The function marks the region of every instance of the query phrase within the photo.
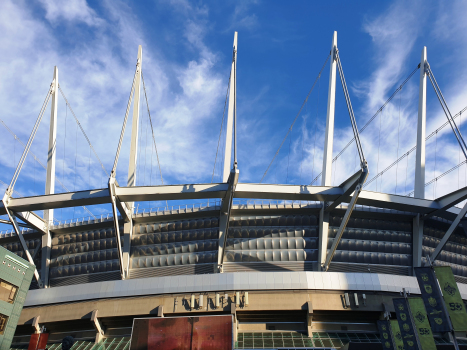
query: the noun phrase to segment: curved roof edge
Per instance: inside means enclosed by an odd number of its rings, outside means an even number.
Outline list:
[[[285,290],[337,290],[399,292],[404,288],[412,294],[421,294],[415,277],[370,273],[313,272],[236,272],[231,273],[177,276],[159,277],[99,282],[42,289],[29,291],[24,306],[27,307],[97,299],[130,297],[148,295],[190,293],[226,291]],[[459,288],[463,299],[467,299],[467,285],[459,283]]]

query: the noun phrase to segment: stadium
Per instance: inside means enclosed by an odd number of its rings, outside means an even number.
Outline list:
[[[60,92],[57,67],[45,105],[51,100],[52,106],[46,194],[33,197],[15,197],[13,188],[37,129],[36,125],[0,208],[0,215],[7,215],[3,222],[12,225],[13,230],[1,234],[0,245],[36,265],[36,272],[25,302],[12,343],[11,349],[27,349],[32,334],[45,330],[49,335],[47,349],[60,349],[63,337],[74,337],[73,350],[109,349],[129,350],[134,319],[143,318],[186,317],[232,315],[234,349],[322,348],[339,349],[352,345],[359,349],[382,349],[376,322],[395,312],[391,299],[404,293],[421,294],[412,268],[431,262],[452,267],[463,299],[467,301],[467,241],[465,219],[467,207],[456,207],[467,199],[467,187],[433,200],[425,199],[426,88],[431,81],[443,105],[444,100],[427,60],[426,47],[422,51],[421,63],[411,75],[420,76],[414,194],[409,196],[363,190],[368,177],[368,170],[337,47],[335,32],[327,62],[330,67],[326,128],[321,185],[294,185],[239,182],[240,168],[237,161],[236,142],[236,94],[237,38],[235,33],[229,91],[222,183],[136,186],[139,102],[145,87],[142,78],[142,47],[138,53],[137,64],[114,165],[106,187],[76,192],[55,193],[55,157],[57,97]],[[337,74],[343,87],[361,168],[338,186],[331,186],[334,125],[334,110]],[[54,209],[111,204],[112,215],[58,223],[52,219]],[[115,173],[128,119],[132,125],[128,185],[117,184]],[[168,204],[156,210],[138,210],[134,203],[150,201]],[[463,151],[467,149],[454,120],[446,106],[446,115]],[[454,348],[447,334],[435,334],[438,349]],[[467,345],[466,333],[456,333],[458,343]],[[44,210],[43,219],[33,212]],[[37,126],[46,109],[43,105]]]

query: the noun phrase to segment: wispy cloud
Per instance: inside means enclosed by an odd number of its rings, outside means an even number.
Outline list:
[[[42,4],[46,11],[46,15],[45,16],[47,20],[54,24],[64,20],[74,22],[83,22],[90,26],[95,26],[103,23],[102,19],[97,16],[94,10],[90,8],[85,0],[71,0],[64,2],[59,2],[51,0],[38,0]]]
[[[196,50],[189,60],[174,60],[165,58],[163,51],[148,45],[141,25],[127,3],[112,1],[103,2],[105,17],[101,16],[84,1],[76,1],[62,5],[46,1],[41,2],[46,14],[45,20],[23,3],[6,0],[0,4],[0,29],[5,34],[0,39],[0,50],[5,53],[0,59],[2,78],[0,82],[0,101],[3,105],[2,118],[25,142],[51,82],[54,64],[59,67],[59,83],[108,171],[113,162],[135,66],[138,44],[143,45],[143,70],[164,179],[168,183],[205,181],[214,158],[218,119],[214,112],[221,105],[225,79],[217,73],[217,55],[204,42],[206,9],[201,8],[195,12],[186,12],[183,19],[187,41],[173,44]],[[106,179],[94,157],[89,158],[89,149],[72,120],[70,111],[66,112],[64,101],[59,99],[59,125],[57,155],[57,177],[73,190],[104,186]],[[157,183],[158,173],[150,133],[140,133],[139,172],[137,183]],[[40,184],[34,188],[21,180],[16,188],[24,195],[43,193],[45,173],[34,170],[34,163],[30,157],[20,177]],[[5,136],[0,141],[3,151],[0,157],[2,168],[2,180],[8,182],[15,166],[9,155],[15,153],[18,160],[21,149],[12,139]],[[50,112],[46,112],[32,149],[45,165],[48,136],[48,116]],[[126,183],[131,125],[129,121],[119,163],[118,174],[120,183]],[[73,48],[61,46],[62,36],[54,28],[63,24],[76,27],[67,34],[73,42]],[[143,96],[141,102],[142,127],[148,128],[146,104]],[[91,31],[84,39],[79,30]],[[84,24],[88,28],[78,27],[79,23]],[[67,135],[65,140],[65,115]]]

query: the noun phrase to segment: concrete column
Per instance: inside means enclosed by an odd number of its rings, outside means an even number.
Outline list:
[[[123,265],[124,277],[125,279],[129,277],[130,251],[131,253],[131,242],[133,230],[133,226],[132,222],[127,222],[129,223],[124,223],[123,249],[122,256]]]
[[[230,305],[231,309],[231,313],[233,317],[233,336],[234,344],[238,339],[238,321],[236,315],[236,307],[235,303],[232,302]]]
[[[336,68],[337,64],[336,60],[337,46],[337,32],[334,31],[331,50],[330,71],[328,94],[327,115],[325,135],[325,139],[323,159],[322,182],[322,186],[331,186],[332,166],[333,143],[335,108],[336,76]],[[324,211],[326,203],[322,202],[323,207],[320,212],[319,223],[319,243],[318,258],[319,270],[323,265],[326,258],[328,238],[329,218],[329,213]]]
[[[132,129],[130,149],[130,156],[128,172],[128,179],[127,186],[132,187],[136,185],[136,177],[138,145],[139,118],[140,106],[140,98],[142,66],[142,47],[140,44],[138,48],[137,67],[135,85],[133,110]],[[129,265],[131,246],[131,242],[133,227],[133,222],[124,223],[124,231],[122,259],[123,264],[122,268],[123,274],[122,278],[127,278],[129,274]],[[127,206],[130,211],[130,216],[133,215],[134,209],[134,202],[126,202]]]
[[[320,270],[323,266],[325,262],[326,258],[328,241],[329,223],[329,219],[330,217],[329,212],[325,212],[324,202],[323,206],[320,211],[319,216],[319,235],[318,258],[318,263],[319,265],[318,270]]]
[[[335,108],[336,77],[336,69],[337,61],[336,63],[337,39],[337,33],[335,30],[333,37],[331,52],[329,87],[328,93],[327,116],[323,159],[322,182],[322,186],[331,186],[332,163],[333,145],[334,124]]]
[[[34,329],[34,333],[38,334],[41,333],[41,327],[39,323],[40,316],[35,316],[37,317],[34,317],[32,322],[32,326]]]
[[[311,301],[308,301],[307,304],[307,333],[308,337],[312,338],[312,323],[313,313],[313,309]]]
[[[235,108],[236,90],[236,71],[237,49],[237,31],[234,35],[233,50],[233,58],[231,68],[230,81],[229,92],[229,96],[228,113],[226,127],[226,139],[224,159],[223,177],[223,181],[225,184],[228,180],[231,170],[232,141],[233,135],[233,128]]]
[[[102,339],[104,335],[104,331],[102,326],[98,318],[98,310],[93,310],[91,316],[91,321],[96,331],[95,343],[98,344]]]
[[[421,266],[422,251],[423,235],[424,221],[420,214],[416,214],[418,215],[413,219],[413,234],[412,249],[413,263],[413,267],[417,267]]]
[[[219,237],[218,258],[218,262],[216,267],[215,265],[215,272],[219,272],[222,273],[222,269],[218,270],[222,266],[223,260],[224,248],[225,240],[227,239],[228,229],[229,217],[228,213],[221,213],[219,220]]]
[[[137,66],[138,66],[136,74],[133,108],[132,131],[131,138],[130,157],[128,175],[128,181],[127,186],[130,187],[135,186],[136,180],[136,166],[137,162],[138,140],[139,119],[140,101],[141,74],[142,64],[142,47],[140,44],[138,50]],[[132,214],[133,212],[133,202],[128,203],[131,209]]]
[[[425,158],[426,118],[426,85],[427,75],[425,71],[425,65],[427,62],[427,51],[425,46],[421,52],[420,73],[419,98],[418,113],[417,136],[416,160],[415,169],[414,192],[414,197],[425,199]],[[418,215],[413,220],[413,240],[412,245],[413,267],[421,266],[422,249],[424,220]]]
[[[57,123],[58,87],[58,69],[55,65],[54,69],[52,101],[49,134],[48,156],[47,161],[46,184],[45,194],[47,195],[55,193],[55,179],[56,157],[56,145]],[[49,271],[51,248],[52,240],[49,228],[53,223],[54,211],[53,209],[44,210],[44,221],[47,223],[46,232],[42,237],[42,248],[41,275],[44,287],[48,287],[49,283]]]
[[[425,70],[425,65],[427,61],[427,52],[426,47],[424,47],[421,54],[420,73],[419,98],[418,113],[417,136],[416,161],[415,168],[415,176],[414,197],[425,199],[425,149],[426,127],[426,84],[427,76]]]

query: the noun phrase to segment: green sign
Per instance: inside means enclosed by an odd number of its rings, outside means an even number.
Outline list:
[[[377,323],[378,328],[380,333],[381,341],[384,350],[394,350],[393,340],[391,334],[391,328],[388,320],[378,320]]]
[[[410,312],[408,304],[406,298],[394,298],[393,301],[395,311],[399,325],[400,331],[404,346],[404,350],[419,350],[420,348],[418,344],[417,338],[415,334],[416,331],[413,324],[410,316]]]
[[[428,318],[424,304],[423,299],[421,298],[408,298],[408,302],[413,319],[420,343],[421,348],[424,350],[436,350],[436,347]]]
[[[390,320],[390,324],[393,337],[394,341],[394,345],[396,350],[404,350],[404,345],[401,333],[398,322],[397,320]]]
[[[460,331],[467,332],[467,313],[451,268],[450,266],[435,266],[434,268],[436,276],[439,282],[445,303],[447,309],[451,319],[452,325],[455,331]]]
[[[421,292],[421,296],[423,300],[428,316],[432,331],[432,332],[437,333],[450,332],[451,328],[448,319],[448,315],[444,307],[444,301],[441,292],[438,287],[438,282],[433,269],[430,267],[415,267],[414,269]]]

